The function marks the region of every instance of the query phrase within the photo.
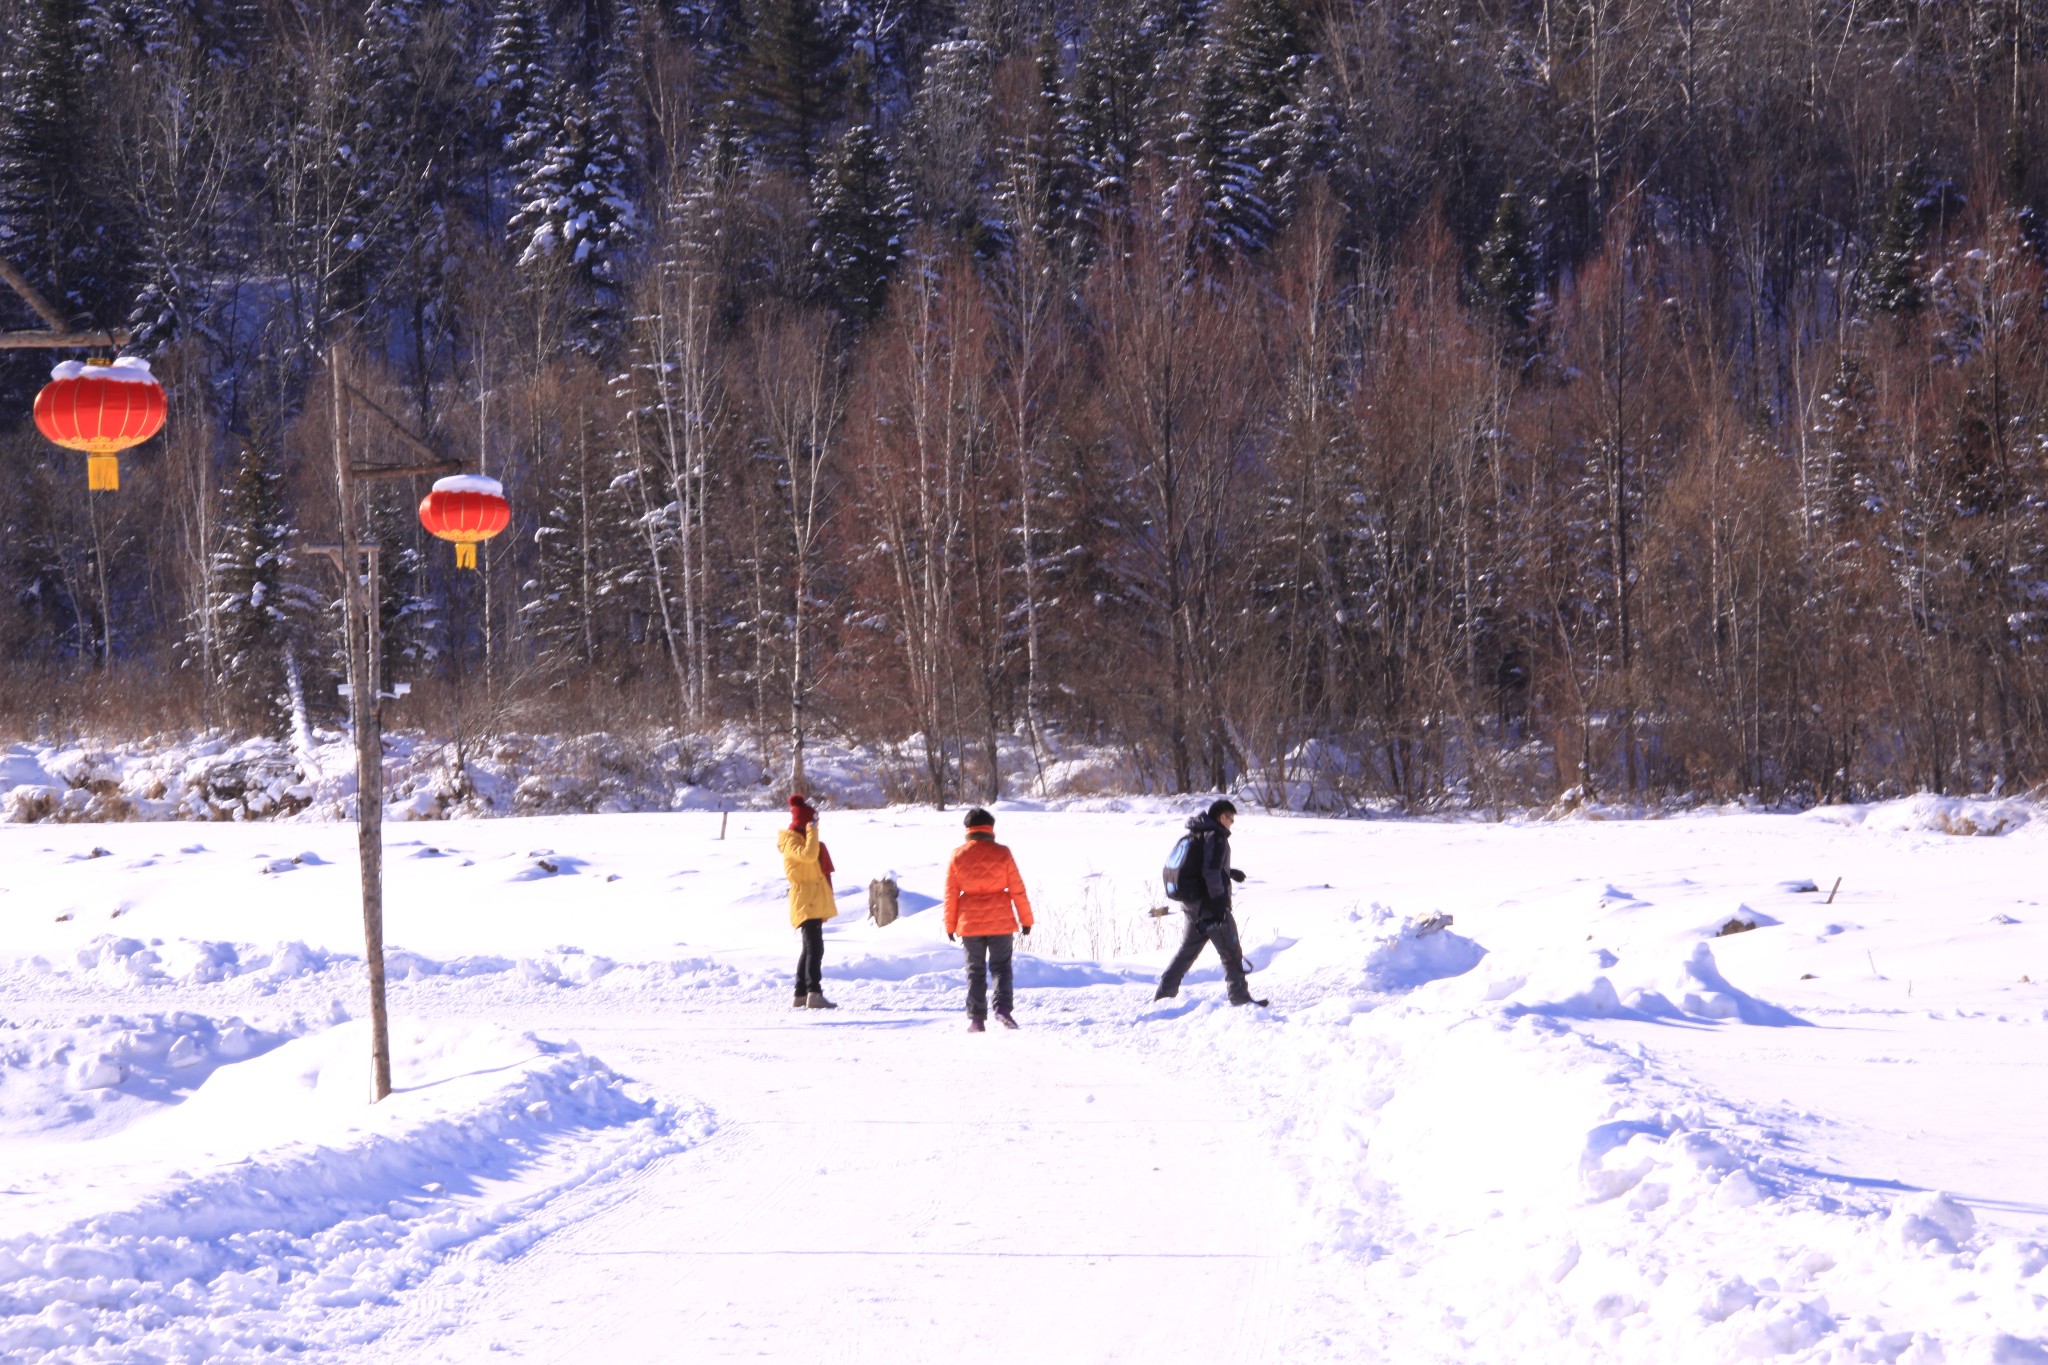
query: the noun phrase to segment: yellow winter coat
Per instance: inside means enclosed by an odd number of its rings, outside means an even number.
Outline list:
[[[789,883],[790,922],[799,928],[806,920],[835,918],[837,912],[831,887],[820,866],[820,842],[818,826],[813,822],[801,833],[786,828],[778,834],[777,841]]]

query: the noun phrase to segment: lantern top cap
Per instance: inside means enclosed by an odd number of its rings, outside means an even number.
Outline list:
[[[502,484],[497,480],[485,476],[464,474],[439,478],[432,486],[432,492],[465,493],[476,493],[503,498]]]
[[[158,382],[153,375],[148,361],[140,357],[125,356],[115,359],[111,364],[80,361],[64,361],[52,368],[52,381],[80,378],[86,376],[110,381],[154,384]]]

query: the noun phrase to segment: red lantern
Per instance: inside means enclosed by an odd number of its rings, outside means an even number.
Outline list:
[[[432,535],[456,544],[456,567],[471,569],[477,568],[476,544],[500,534],[509,524],[510,510],[499,481],[481,476],[459,475],[438,479],[419,507],[420,522]]]
[[[92,490],[118,489],[118,452],[150,439],[162,429],[166,416],[166,398],[146,359],[124,357],[114,361],[63,362],[53,369],[51,382],[39,392],[33,412],[39,429],[53,443],[88,455],[88,487]]]

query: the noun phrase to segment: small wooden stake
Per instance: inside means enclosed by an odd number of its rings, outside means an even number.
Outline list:
[[[729,812],[723,809],[721,811],[721,822],[719,838],[722,842],[726,837],[727,820]]]
[[[1831,905],[1833,902],[1841,884],[1842,878],[1838,876],[1824,904]]]

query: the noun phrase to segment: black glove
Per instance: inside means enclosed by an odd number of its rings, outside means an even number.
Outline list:
[[[1236,868],[1231,868],[1228,875],[1233,882],[1241,883],[1246,880],[1246,875],[1244,871]]]
[[[957,935],[949,931],[946,936],[950,942],[957,943],[958,941]]]
[[[1028,937],[1032,931],[1032,926],[1028,924],[1021,927],[1021,931],[1023,935]]]

